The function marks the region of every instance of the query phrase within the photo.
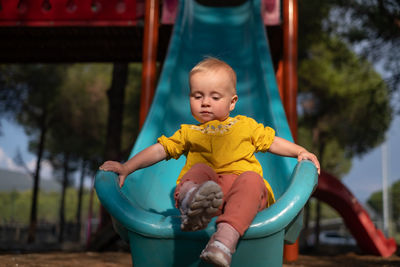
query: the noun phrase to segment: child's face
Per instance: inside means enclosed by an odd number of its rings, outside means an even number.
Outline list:
[[[226,119],[234,108],[238,99],[229,76],[226,71],[220,70],[215,72],[207,71],[196,72],[190,77],[190,102],[191,112],[194,118],[201,123],[203,123],[214,120],[222,121]]]

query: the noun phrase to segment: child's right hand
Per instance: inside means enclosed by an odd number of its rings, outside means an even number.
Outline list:
[[[107,171],[111,171],[117,173],[119,176],[119,183],[120,187],[122,187],[127,176],[129,174],[126,169],[124,165],[119,162],[115,161],[105,161],[99,168],[100,170]]]

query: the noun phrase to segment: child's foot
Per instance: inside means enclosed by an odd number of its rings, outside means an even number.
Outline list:
[[[223,201],[223,194],[219,185],[212,181],[208,181],[197,187],[188,191],[187,195],[183,198],[182,204],[180,208],[182,215],[182,220],[181,229],[184,231],[195,231],[200,230],[206,228],[211,219],[218,210]]]
[[[200,256],[201,259],[216,266],[223,267],[229,267],[231,262],[232,255],[235,251],[240,235],[230,224],[226,223],[219,223],[217,226],[217,230],[210,239],[206,247],[202,252]]]
[[[229,248],[222,243],[212,238],[208,243],[206,247],[202,252],[200,256],[201,259],[215,266],[222,267],[229,267],[231,262],[232,254]]]

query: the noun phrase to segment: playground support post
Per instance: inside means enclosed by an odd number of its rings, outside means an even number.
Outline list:
[[[141,101],[139,117],[139,125],[141,129],[151,105],[154,94],[156,83],[156,69],[157,51],[158,39],[159,17],[159,0],[145,0],[145,18],[144,29],[143,48],[142,71],[142,80]]]
[[[389,197],[390,193],[389,192],[388,179],[389,175],[389,151],[388,140],[385,140],[381,147],[382,159],[382,197],[383,201],[382,205],[383,215],[383,231],[385,235],[389,236],[392,234],[390,230],[390,226],[391,218],[390,213],[391,207]]]
[[[283,102],[287,118],[295,142],[297,138],[297,110],[296,106],[297,102],[297,89],[298,85],[297,74],[297,51],[298,35],[297,0],[283,0],[283,47],[284,45],[283,56]]]
[[[291,130],[294,141],[297,141],[297,88],[298,84],[297,77],[297,60],[298,26],[298,8],[296,0],[283,0],[283,43],[284,47],[283,52],[282,73],[282,80],[280,84],[282,85],[281,95],[285,110],[289,126]],[[293,245],[284,245],[284,259],[287,261],[296,261],[298,258],[298,240]]]

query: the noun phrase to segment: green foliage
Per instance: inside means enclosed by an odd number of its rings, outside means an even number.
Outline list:
[[[308,58],[304,58],[299,64],[299,96],[301,107],[301,115],[299,119],[300,129],[299,141],[303,144],[305,137],[313,140],[307,146],[317,153],[322,163],[322,168],[336,175],[340,176],[348,171],[351,165],[350,160],[353,155],[362,155],[380,143],[383,139],[391,120],[391,110],[388,89],[381,77],[375,72],[370,63],[358,57],[340,40],[331,38],[328,42],[321,42],[313,44],[308,51]]]
[[[328,37],[324,28],[323,23],[328,16],[332,7],[332,1],[308,0],[298,1],[298,37],[298,55],[300,63],[303,59],[308,57],[308,50],[310,46],[315,43],[322,42]]]
[[[53,115],[56,119],[50,130],[50,136],[45,148],[50,152],[48,155],[56,169],[61,167],[66,152],[73,158],[70,164],[74,165],[80,159],[89,160],[92,172],[95,172],[102,159],[105,144],[106,130],[106,123],[108,111],[107,98],[107,92],[111,84],[112,64],[74,64],[69,66],[65,69],[64,76],[64,80],[60,88],[60,96],[57,100],[56,109],[54,109]],[[124,119],[123,126],[122,146],[124,151],[130,151],[138,132],[138,120],[140,100],[141,64],[130,64],[129,69],[128,84],[126,90]]]
[[[399,3],[392,1],[382,1],[356,0],[344,1],[340,0],[328,1],[304,0],[298,2],[299,8],[299,69],[298,73],[299,85],[299,103],[301,107],[299,114],[299,142],[318,155],[322,164],[322,168],[336,176],[340,177],[350,169],[352,156],[363,155],[381,142],[390,123],[392,111],[390,104],[392,84],[378,75],[369,61],[375,63],[380,59],[377,55],[389,55],[387,62],[399,62],[398,57],[399,53],[387,51],[390,46],[394,52],[400,45],[394,46],[399,40],[399,25],[394,18],[399,19]],[[354,48],[359,52],[368,52],[357,54],[353,52]],[[396,34],[385,34],[394,30]],[[351,47],[350,44],[359,44]],[[396,73],[392,67],[391,72]]]
[[[111,86],[112,64],[80,64],[62,65],[40,64],[27,64],[25,65],[0,65],[0,113],[18,121],[24,128],[30,139],[30,151],[36,152],[39,145],[39,133],[46,133],[44,157],[50,160],[55,171],[55,177],[67,179],[63,186],[69,187],[71,183],[70,174],[78,168],[78,164],[84,162],[86,174],[93,175],[102,160],[105,143],[108,108],[107,92]],[[129,70],[129,81],[126,89],[124,125],[123,132],[123,141],[124,150],[130,151],[138,131],[138,115],[140,96],[141,64],[131,64]],[[7,223],[14,222],[28,223],[30,212],[32,193],[28,192],[15,192],[10,195],[5,194],[0,195],[0,220]],[[57,222],[62,219],[59,212],[62,196],[58,193],[45,193],[41,192],[38,198],[38,221]],[[68,188],[66,192],[64,212],[66,221],[76,221],[76,210],[79,202],[76,189]],[[82,218],[87,217],[87,192],[83,197]],[[94,212],[97,213],[98,208],[94,207]]]
[[[18,65],[20,69],[16,74],[15,80],[16,80],[20,83],[16,85],[26,88],[23,96],[20,100],[22,103],[22,108],[16,114],[18,122],[22,124],[26,132],[31,138],[31,139],[36,141],[37,135],[42,128],[42,127],[46,127],[54,121],[54,119],[51,115],[56,105],[55,99],[59,96],[59,89],[62,82],[62,72],[65,66],[59,65],[28,64],[30,65]],[[31,145],[30,150],[36,154],[36,147]]]
[[[32,64],[22,64],[20,65],[2,65],[0,75],[0,113],[6,114],[10,118],[23,125],[26,132],[32,139],[36,139],[42,129],[48,125],[52,119],[50,115],[59,91],[59,87],[62,81],[62,71],[64,67],[60,65]],[[31,147],[32,151],[36,153],[35,147]]]
[[[106,91],[110,81],[111,64],[74,64],[65,69],[64,75],[64,80],[60,88],[60,97],[55,100],[56,104],[52,114],[55,119],[50,129],[50,134],[45,147],[48,152],[48,157],[52,162],[56,169],[61,168],[64,162],[65,155],[68,155],[69,163],[70,167],[76,165],[80,159],[100,161],[98,159],[104,145],[106,109]]]
[[[32,194],[31,190],[23,192],[0,192],[0,224],[20,223],[26,225],[29,223],[30,206],[31,204]],[[38,222],[57,223],[59,219],[59,215],[60,193],[50,192],[51,193],[44,192],[40,192],[38,202]],[[68,188],[66,196],[66,210],[65,214],[67,222],[75,222],[76,217],[77,197],[77,190],[73,188]],[[88,218],[90,193],[86,190],[83,196],[82,219],[85,220]],[[99,216],[99,200],[94,192],[93,199],[93,217],[95,218]]]
[[[389,191],[390,191],[390,197],[392,208],[392,218],[396,219],[400,218],[400,180],[392,184]],[[372,194],[371,195],[367,201],[367,202],[376,212],[382,216],[383,214],[383,209],[382,211],[383,204],[382,191],[377,191]],[[399,224],[399,228],[400,230],[400,226]],[[400,220],[399,223],[400,225]]]
[[[25,192],[21,193],[19,192],[13,191],[8,193],[0,192],[0,211],[1,215],[0,219],[0,223],[9,223],[22,222],[27,224],[29,220],[29,214],[30,208],[29,204],[31,200],[31,192]]]
[[[21,64],[0,65],[0,114],[15,120],[23,126],[30,139],[29,150],[35,154],[39,145],[39,136],[40,130],[45,130],[48,134],[45,146],[45,157],[52,160],[55,169],[61,168],[64,154],[68,153],[72,166],[81,158],[89,160],[92,172],[96,170],[102,159],[105,139],[107,112],[107,91],[111,84],[112,64],[74,64],[68,65],[46,64]],[[141,64],[130,64],[129,81],[126,92],[126,100],[124,128],[124,146],[126,150],[131,147],[138,131],[138,117],[140,86]]]
[[[330,17],[329,24],[339,36],[358,49],[360,54],[372,62],[378,62],[384,71],[386,82],[392,91],[400,92],[400,1],[386,0],[345,0],[334,0],[335,7]],[[400,107],[398,99],[393,103],[398,112],[400,112]]]

